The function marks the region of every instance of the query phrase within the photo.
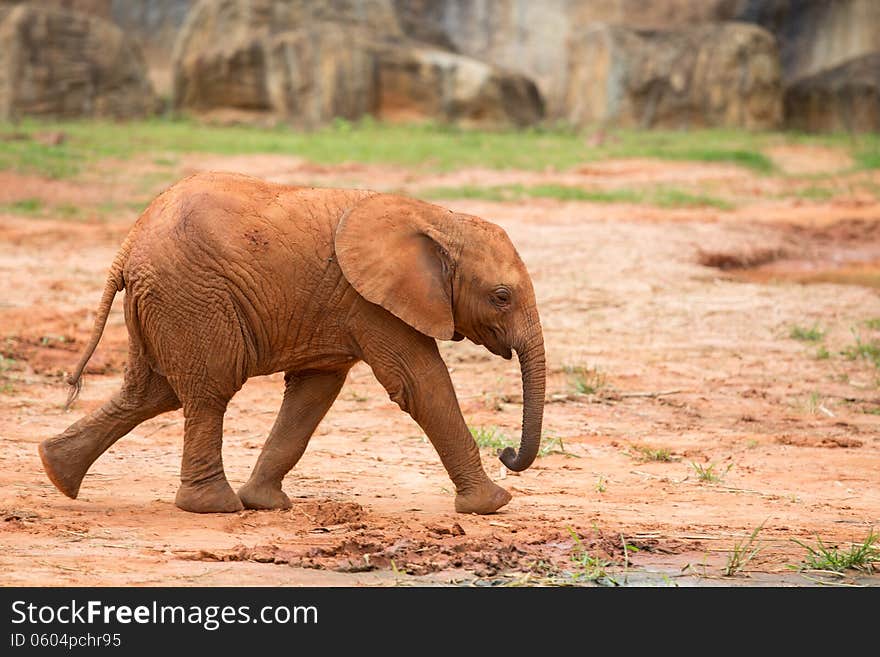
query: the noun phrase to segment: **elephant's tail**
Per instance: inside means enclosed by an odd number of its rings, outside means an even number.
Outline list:
[[[70,387],[69,393],[65,406],[65,410],[69,409],[78,396],[82,386],[82,375],[102,336],[112,304],[117,293],[125,288],[123,272],[129,254],[131,242],[131,235],[128,236],[111,266],[97,312],[94,326],[91,337],[75,370],[66,380]]]

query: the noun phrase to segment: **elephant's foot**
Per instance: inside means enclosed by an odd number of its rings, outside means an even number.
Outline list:
[[[250,481],[238,490],[238,496],[246,509],[252,509],[260,510],[279,509],[289,509],[291,506],[291,502],[287,495],[281,490],[280,486],[276,487],[269,484],[256,484]]]
[[[182,483],[177,493],[175,501],[176,506],[183,510],[196,513],[230,513],[240,511],[244,508],[242,503],[224,477],[208,482],[196,484]]]
[[[461,490],[457,493],[455,501],[456,512],[463,513],[490,514],[507,504],[512,498],[507,491],[490,481],[487,481],[481,485]]]
[[[75,453],[65,445],[65,441],[57,438],[43,440],[38,449],[45,473],[58,490],[72,499],[76,498],[83,479],[92,461],[84,464],[77,459]]]

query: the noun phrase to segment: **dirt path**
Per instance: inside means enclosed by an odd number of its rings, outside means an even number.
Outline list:
[[[196,516],[174,508],[183,423],[180,413],[167,414],[140,426],[95,463],[76,502],[59,495],[42,473],[35,445],[103,402],[120,383],[126,336],[118,300],[76,408],[62,411],[66,391],[59,375],[72,367],[89,332],[106,270],[134,214],[78,222],[0,215],[0,511],[0,572],[6,585],[308,584],[322,585],[468,581],[577,580],[573,559],[583,549],[609,563],[609,572],[660,573],[661,581],[716,583],[733,547],[760,525],[763,549],[740,576],[723,583],[811,583],[788,569],[806,554],[793,540],[845,545],[880,527],[880,371],[864,358],[848,359],[843,353],[880,338],[878,290],[867,286],[787,282],[787,261],[835,268],[841,254],[854,261],[878,259],[877,205],[767,200],[730,212],[536,200],[517,203],[450,201],[445,204],[498,222],[508,230],[534,277],[551,366],[545,424],[551,451],[520,476],[505,471],[489,449],[483,451],[487,471],[515,495],[503,512],[489,517],[455,515],[451,484],[418,426],[398,410],[362,364],[357,366],[299,465],[284,482],[295,506],[289,511]],[[521,412],[518,367],[468,343],[442,344],[468,424],[517,436]],[[252,379],[230,405],[225,432],[224,461],[233,486],[246,481],[280,404],[282,380],[276,376]],[[399,183],[378,169],[351,167],[308,173],[308,177],[387,189],[454,184],[399,172]],[[687,164],[687,177],[715,181],[732,195],[749,186],[777,184],[734,169]],[[745,279],[740,267],[757,252],[776,254],[777,272]],[[101,194],[92,187],[56,189],[46,181],[44,194],[72,203]],[[651,163],[623,175],[675,179],[684,167]],[[233,158],[226,165],[270,177],[266,159]],[[816,343],[791,338],[792,327],[822,329]],[[576,393],[577,376],[595,392]],[[818,225],[849,226],[835,233]],[[701,481],[698,469],[719,479]]]

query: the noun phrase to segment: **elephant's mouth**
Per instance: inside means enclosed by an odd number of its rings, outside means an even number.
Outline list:
[[[497,333],[495,329],[490,328],[489,330],[477,331],[470,335],[462,336],[467,338],[476,345],[483,346],[493,354],[501,357],[507,360],[511,360],[513,356],[512,348],[507,346]],[[455,340],[457,336],[461,335],[457,330],[452,339]]]
[[[506,360],[511,360],[513,355],[512,349],[506,346],[489,344],[488,343],[484,345],[490,352],[503,358]]]

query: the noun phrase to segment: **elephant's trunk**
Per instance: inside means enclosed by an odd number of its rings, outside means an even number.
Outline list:
[[[542,426],[546,381],[546,371],[543,335],[536,315],[531,328],[519,345],[515,346],[521,369],[523,394],[523,412],[522,433],[519,452],[510,447],[504,449],[499,457],[506,467],[515,472],[523,471],[531,466],[539,451],[542,434]]]

